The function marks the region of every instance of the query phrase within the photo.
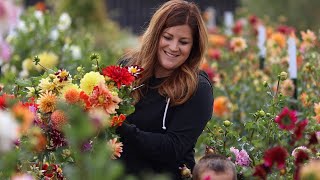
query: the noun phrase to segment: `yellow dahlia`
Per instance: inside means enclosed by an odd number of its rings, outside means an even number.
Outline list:
[[[49,68],[50,69],[54,67],[58,64],[58,56],[55,54],[51,52],[44,52],[38,55],[38,56],[40,60],[39,64],[40,64],[46,68]],[[39,66],[41,65],[36,65],[36,70],[40,71],[43,70],[43,67]]]
[[[32,70],[34,65],[33,61],[29,58],[25,59],[22,63],[22,67],[24,70],[28,70],[28,71]]]
[[[40,92],[53,91],[55,88],[55,84],[52,82],[50,77],[46,77],[48,78],[44,78],[40,80],[40,82],[38,86],[40,87]]]
[[[39,104],[39,110],[44,113],[54,112],[53,111],[55,110],[57,99],[56,95],[54,94],[50,91],[46,91],[45,93],[41,94],[40,93],[40,98],[38,99],[37,104]]]
[[[102,76],[99,72],[95,72],[91,71],[91,72],[85,74],[83,78],[81,79],[80,83],[80,87],[84,92],[88,94],[88,95],[92,93],[94,87],[98,85],[101,82],[105,83],[105,79],[103,75]]]

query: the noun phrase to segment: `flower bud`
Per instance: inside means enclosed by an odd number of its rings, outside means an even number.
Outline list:
[[[258,113],[258,114],[260,117],[264,117],[266,115],[264,111],[263,110],[259,110]]]
[[[82,69],[82,67],[80,66],[79,67],[78,65],[77,70],[79,73]]]
[[[223,123],[223,124],[225,127],[229,127],[231,124],[232,123],[228,120],[225,120]]]
[[[183,167],[179,167],[179,169],[182,171],[180,172],[182,177],[185,178],[191,178],[192,177],[191,170],[189,168],[188,169],[184,163],[184,166]]]
[[[280,80],[284,81],[285,80],[287,79],[288,75],[286,72],[282,71],[280,74]]]
[[[213,147],[207,146],[206,145],[205,155],[214,154],[215,154],[215,151]]]

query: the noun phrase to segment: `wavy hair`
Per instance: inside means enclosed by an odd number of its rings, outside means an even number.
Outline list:
[[[204,55],[208,42],[206,27],[201,16],[201,13],[198,7],[195,3],[181,0],[171,0],[160,6],[151,19],[148,27],[142,37],[142,41],[140,49],[132,52],[126,55],[126,58],[130,59],[127,65],[140,65],[145,69],[141,78],[137,80],[137,86],[143,84],[147,83],[154,74],[158,60],[157,53],[160,37],[165,29],[175,26],[182,25],[187,25],[192,29],[193,43],[189,58],[179,67],[157,87],[159,94],[170,98],[172,106],[183,104],[185,102],[193,95],[197,87],[198,81],[199,67]],[[142,95],[141,88],[136,91],[132,94],[138,102]]]

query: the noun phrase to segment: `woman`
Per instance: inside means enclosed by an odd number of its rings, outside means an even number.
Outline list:
[[[133,95],[137,101],[135,105],[135,112],[127,117],[126,123],[117,129],[122,141],[124,145],[124,149],[121,157],[128,173],[132,173],[136,175],[150,171],[157,173],[168,173],[175,179],[181,179],[179,167],[186,165],[191,170],[195,164],[194,155],[194,148],[197,140],[212,114],[213,96],[211,85],[205,73],[199,71],[199,66],[206,50],[207,44],[207,32],[199,10],[194,3],[177,0],[173,0],[165,3],[156,11],[151,20],[149,26],[145,32],[142,39],[142,45],[138,51],[133,52],[125,58],[125,65],[138,65],[144,68],[142,76],[137,83],[137,87],[141,87],[133,91]]]

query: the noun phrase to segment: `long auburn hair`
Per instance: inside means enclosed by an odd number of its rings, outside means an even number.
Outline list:
[[[208,44],[207,31],[199,9],[195,3],[181,0],[172,0],[163,4],[155,13],[151,19],[148,27],[142,37],[142,41],[140,49],[131,52],[125,56],[129,60],[128,65],[139,65],[144,68],[144,70],[141,78],[137,80],[136,85],[138,86],[147,83],[154,74],[158,61],[157,52],[159,44],[159,40],[164,30],[167,28],[180,25],[187,25],[191,28],[193,37],[193,45],[188,59],[179,67],[157,87],[159,94],[170,98],[171,106],[174,106],[182,104],[188,100],[194,93],[197,87],[198,81],[199,67]],[[133,96],[137,103],[143,95],[141,89],[138,89],[133,92]]]

